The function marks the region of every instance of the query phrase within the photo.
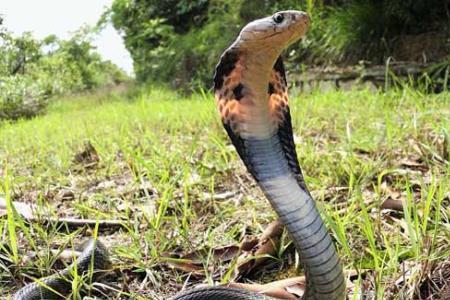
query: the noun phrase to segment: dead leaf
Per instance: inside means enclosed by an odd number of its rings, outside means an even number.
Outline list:
[[[441,148],[442,148],[442,157],[448,162],[450,162],[450,144],[449,139],[450,141],[449,134],[446,132],[444,132],[443,136],[443,140]]]
[[[400,200],[396,200],[391,198],[387,198],[381,205],[380,208],[383,209],[389,209],[397,211],[403,211],[403,202]]]
[[[431,269],[429,273],[425,275],[426,277],[420,286],[420,299],[450,299],[450,262],[441,262],[434,265]]]
[[[76,251],[73,249],[66,249],[62,250],[58,249],[50,249],[51,256],[52,256],[54,260],[66,262],[71,262],[77,258],[81,255],[81,251]],[[22,258],[22,263],[25,264],[29,262],[33,262],[34,261],[40,257],[44,257],[49,254],[43,250],[42,253],[31,252],[24,256],[23,260]]]
[[[13,201],[13,204],[16,210],[20,215],[26,219],[29,219],[34,217],[34,212],[36,209],[34,205],[21,202],[19,202]],[[0,197],[0,217],[4,216],[7,214],[6,207],[6,199]]]
[[[189,259],[170,257],[161,257],[161,260],[166,262],[169,267],[185,272],[190,273],[197,277],[201,277],[205,276],[205,270],[203,264],[199,264]]]
[[[227,262],[231,260],[236,257],[236,256],[239,252],[239,246],[237,245],[230,245],[228,246],[220,247],[212,249],[210,254],[212,259],[215,261],[220,262]],[[201,259],[209,256],[209,253],[205,251],[195,251],[183,256],[183,258],[192,260],[196,262],[196,263],[200,263],[205,260]]]
[[[229,199],[237,195],[237,192],[231,191],[227,191],[225,192],[216,194],[212,194],[205,192],[203,195],[205,199],[211,199],[220,201]]]
[[[91,143],[90,141],[86,141],[84,144],[84,149],[76,154],[74,158],[74,163],[78,164],[82,164],[83,166],[87,168],[95,166],[99,161],[100,159],[97,151]]]
[[[250,251],[259,243],[259,239],[255,237],[244,236],[244,238],[240,245],[241,250],[244,251]]]
[[[296,299],[300,298],[303,296],[306,286],[306,280],[305,276],[297,276],[299,277],[294,277],[280,280],[268,283],[264,285],[268,291],[284,290]],[[292,298],[287,298],[290,299]]]
[[[205,276],[204,262],[208,256],[210,261],[222,263],[228,262],[235,258],[239,253],[240,249],[239,245],[230,245],[228,246],[220,247],[212,249],[209,251],[205,249],[195,251],[182,255],[176,254],[164,255],[160,258],[164,261],[171,267],[185,272],[190,272],[197,276]],[[208,268],[209,273],[210,272],[214,271],[210,268]]]
[[[267,256],[274,255],[278,247],[279,238],[283,230],[283,226],[279,220],[271,223],[259,238],[254,238],[244,237],[244,240],[239,244],[234,244],[218,248],[197,250],[183,255],[177,254],[163,254],[161,258],[164,262],[165,260],[170,267],[183,271],[192,273],[197,276],[204,276],[204,263],[207,257],[212,263],[226,263],[238,257],[238,262],[233,274],[233,279],[249,273],[256,267],[260,266],[267,258]],[[214,270],[208,269],[209,273]]]
[[[257,293],[263,294],[267,296],[276,298],[277,299],[298,299],[297,294],[293,294],[286,290],[290,286],[285,286],[280,282],[274,282],[267,284],[257,284],[235,283],[231,283],[226,286],[232,288],[236,288],[243,289]],[[294,287],[293,289],[297,293],[301,293],[300,298],[303,294],[305,286],[304,277],[300,277],[303,282],[303,289],[301,282],[296,283],[292,283],[292,286],[299,285],[298,287]]]
[[[239,256],[236,267],[233,274],[233,280],[248,274],[267,260],[268,256],[273,256],[276,252],[279,246],[279,242],[284,226],[278,219],[269,225],[255,244],[255,240],[250,243],[242,243],[241,249],[243,253]]]
[[[302,297],[305,291],[306,287],[306,280],[305,276],[299,276],[276,281],[265,284],[258,284],[236,283],[230,283],[226,286],[233,288],[239,288],[262,294],[279,299],[284,299],[288,300],[293,299],[298,299]],[[358,272],[355,270],[345,270],[344,275],[349,279],[358,275]],[[350,280],[347,280],[347,289],[351,289],[355,287]]]
[[[73,191],[69,189],[61,189],[57,194],[55,197],[56,200],[60,201],[73,200],[75,197],[75,195]]]

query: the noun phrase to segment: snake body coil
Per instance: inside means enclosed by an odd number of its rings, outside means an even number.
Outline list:
[[[245,26],[236,40],[222,55],[214,77],[214,88],[216,101],[220,112],[223,124],[240,157],[261,188],[287,229],[299,254],[306,274],[307,286],[303,299],[312,300],[341,300],[345,298],[345,282],[340,261],[331,238],[317,210],[315,203],[306,187],[298,161],[294,142],[288,101],[286,76],[280,54],[287,46],[301,38],[305,34],[310,22],[308,15],[304,12],[291,10],[279,12],[270,17],[254,21]],[[232,300],[270,299],[263,295],[242,290],[223,287],[209,287],[184,292],[174,296],[173,300],[227,299]],[[30,289],[20,294],[15,300],[28,300],[37,298],[30,298]]]
[[[57,274],[43,278],[33,283],[27,285],[21,289],[14,295],[13,300],[21,300],[64,299],[72,290],[72,279],[75,272],[79,277],[86,276],[92,269],[92,280],[95,280],[100,271],[109,269],[110,265],[109,255],[105,246],[98,240],[91,239],[85,244],[83,251],[75,262]]]

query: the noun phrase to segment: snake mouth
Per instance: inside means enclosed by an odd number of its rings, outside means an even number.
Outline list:
[[[276,32],[263,38],[264,39],[268,39],[280,34],[282,33],[280,32]]]

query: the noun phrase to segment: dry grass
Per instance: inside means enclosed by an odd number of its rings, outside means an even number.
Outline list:
[[[0,193],[14,201],[36,204],[40,216],[122,220],[126,226],[98,231],[87,226],[75,229],[56,223],[26,222],[9,207],[8,214],[0,218],[2,241],[0,245],[0,288],[5,299],[25,283],[54,272],[61,264],[50,250],[77,246],[89,236],[98,234],[111,249],[117,273],[101,284],[81,284],[72,297],[85,293],[116,299],[163,298],[196,283],[226,282],[229,278],[228,269],[234,262],[220,263],[210,258],[211,249],[241,241],[246,236],[259,235],[275,216],[268,204],[243,167],[222,129],[210,96],[195,96],[185,99],[171,92],[156,89],[130,99],[110,96],[90,96],[56,102],[47,115],[31,120],[0,124]],[[365,91],[317,93],[295,96],[291,103],[298,153],[307,181],[331,230],[346,268],[361,270],[351,294],[356,299],[410,299],[443,299],[443,293],[449,293],[450,181],[449,149],[450,119],[450,94],[424,95],[408,89],[400,92],[376,93]],[[249,279],[262,282],[294,275],[295,256],[285,235],[283,247],[275,258]],[[170,267],[162,254],[189,252],[200,248],[207,249],[203,261],[206,277],[196,276]],[[401,202],[403,211],[387,209],[382,205],[387,199]],[[225,197],[219,197],[225,192],[233,192]]]

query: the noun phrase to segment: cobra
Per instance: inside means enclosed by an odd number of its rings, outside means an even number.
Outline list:
[[[216,69],[214,77],[214,94],[224,127],[244,164],[262,190],[286,228],[299,254],[306,276],[306,289],[302,299],[327,300],[339,300],[345,298],[345,280],[340,261],[333,242],[310,194],[306,186],[297,157],[293,136],[288,100],[286,75],[281,57],[282,51],[305,35],[310,23],[310,17],[304,12],[292,10],[276,12],[273,16],[254,21],[246,25],[232,44],[222,55]],[[187,291],[175,296],[173,300],[227,299],[231,300],[258,299],[270,299],[264,295],[242,290],[223,287],[208,287]],[[18,300],[32,300],[27,295],[14,298]],[[102,254],[98,256],[106,261],[106,255]]]

